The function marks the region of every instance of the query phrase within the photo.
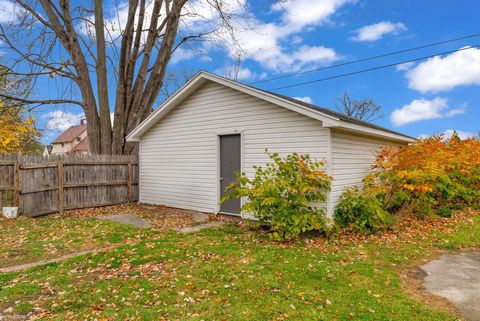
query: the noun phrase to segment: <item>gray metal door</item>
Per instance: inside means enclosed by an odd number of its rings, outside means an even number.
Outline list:
[[[220,136],[220,181],[221,197],[225,196],[225,190],[228,185],[236,179],[236,173],[241,171],[241,143],[240,134],[234,134],[232,135],[224,135]],[[232,199],[221,204],[220,211],[223,213],[240,214],[240,208],[241,206],[240,199]]]

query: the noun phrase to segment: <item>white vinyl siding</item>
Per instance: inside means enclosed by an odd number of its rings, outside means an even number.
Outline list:
[[[331,150],[332,152],[332,169],[331,173],[334,178],[332,185],[332,202],[334,207],[337,202],[339,197],[345,188],[353,185],[361,186],[363,178],[370,172],[376,158],[377,153],[381,148],[392,144],[398,146],[398,144],[389,141],[371,138],[350,133],[332,130],[331,138],[332,142]]]
[[[254,172],[253,165],[263,165],[269,160],[264,150],[285,154],[294,152],[307,153],[319,160],[326,160],[327,131],[319,121],[227,87],[215,83],[209,82],[198,89],[178,106],[156,124],[141,138],[140,149],[140,202],[164,205],[207,212],[216,212],[219,192],[218,187],[218,135],[225,134],[242,133],[243,171],[250,175]]]

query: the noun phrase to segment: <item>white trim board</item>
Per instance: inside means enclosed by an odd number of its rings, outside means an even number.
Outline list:
[[[200,71],[173,95],[151,114],[128,135],[126,141],[140,141],[142,136],[154,125],[163,118],[199,87],[209,81],[228,87],[269,102],[281,107],[291,110],[317,120],[321,121],[324,127],[337,128],[366,135],[402,142],[412,142],[416,139],[401,134],[350,122],[344,120],[316,109],[306,107],[289,100],[261,90],[203,71]]]

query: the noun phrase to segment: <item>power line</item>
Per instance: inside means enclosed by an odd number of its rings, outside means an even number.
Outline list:
[[[316,68],[300,72],[290,73],[279,76],[261,80],[249,83],[250,84],[256,84],[263,83],[286,78],[315,72],[344,66],[376,59],[390,56],[417,50],[435,46],[448,43],[480,36],[480,32],[475,34],[473,34],[460,37],[439,42],[432,43],[420,46],[383,54],[365,58],[360,59],[337,64],[325,67]]]
[[[339,78],[348,76],[362,73],[381,69],[403,64],[405,63],[414,62],[421,60],[427,59],[442,55],[448,54],[480,47],[480,44],[462,48],[455,50],[448,51],[427,56],[406,60],[403,61],[375,67],[342,74],[328,77],[309,81],[279,87],[268,89],[271,91],[283,89],[300,86],[318,82]]]

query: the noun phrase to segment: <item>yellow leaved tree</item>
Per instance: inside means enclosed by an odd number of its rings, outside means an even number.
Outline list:
[[[25,112],[23,108],[12,107],[3,101],[0,101],[0,154],[8,154],[15,153],[30,154],[41,153],[43,148],[41,144],[38,140],[41,134],[35,127],[35,123],[33,117],[25,117]]]

